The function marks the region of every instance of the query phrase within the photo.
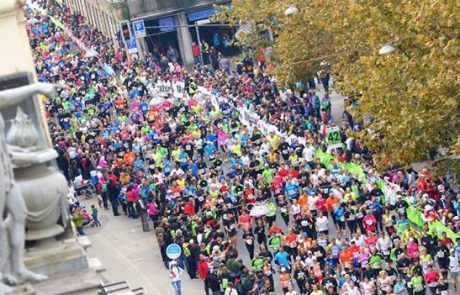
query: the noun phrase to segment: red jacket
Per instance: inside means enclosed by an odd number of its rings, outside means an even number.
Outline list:
[[[192,52],[194,57],[196,57],[200,56],[200,47],[197,45],[192,45]]]
[[[206,260],[205,259],[201,259],[199,263],[197,269],[198,272],[201,279],[205,280],[208,274],[209,270],[208,264]]]

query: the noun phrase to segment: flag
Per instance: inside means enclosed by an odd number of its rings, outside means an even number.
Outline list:
[[[114,74],[114,71],[111,66],[106,63],[104,63],[103,68],[106,75],[111,76]]]

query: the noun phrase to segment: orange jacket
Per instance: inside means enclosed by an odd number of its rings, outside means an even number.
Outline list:
[[[123,158],[123,162],[128,165],[132,165],[134,163],[135,159],[136,158],[134,153],[131,151],[125,154]]]
[[[298,200],[298,204],[303,208],[308,205],[308,196],[306,194],[302,194],[299,198]]]
[[[339,203],[339,199],[336,196],[332,195],[328,197],[326,201],[326,207],[329,212],[331,212],[332,211],[335,204]]]

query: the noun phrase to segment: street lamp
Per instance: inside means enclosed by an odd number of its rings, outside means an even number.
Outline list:
[[[384,55],[389,54],[395,51],[396,49],[395,47],[390,44],[385,44],[387,45],[382,46],[379,51],[380,56],[381,55]]]
[[[390,54],[398,50],[399,51],[402,53],[405,59],[409,59],[411,56],[399,45],[398,44],[394,46],[390,44],[386,44],[379,49],[379,54],[381,55],[385,55]]]
[[[285,10],[284,15],[287,16],[291,16],[296,14],[300,11],[299,10],[296,6],[292,5],[290,6]]]

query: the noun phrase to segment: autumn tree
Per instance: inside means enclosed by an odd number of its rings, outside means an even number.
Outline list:
[[[375,154],[375,161],[381,169],[390,164],[404,164],[427,160],[438,150],[449,150],[455,154],[455,143],[460,140],[460,38],[460,7],[455,0],[386,1],[374,0],[294,0],[290,1],[250,0],[233,0],[231,9],[218,17],[233,24],[248,24],[252,27],[270,28],[276,37],[271,44],[261,42],[259,33],[255,31],[241,35],[240,42],[249,46],[272,46],[278,80],[289,84],[306,78],[321,68],[321,61],[327,61],[332,67],[332,73],[338,82],[336,88],[345,95],[360,93],[356,107],[349,109],[355,118],[364,123],[364,128],[356,133]],[[297,14],[286,17],[283,12],[292,4],[300,10]],[[379,49],[386,44],[391,46],[388,54],[380,54]]]

